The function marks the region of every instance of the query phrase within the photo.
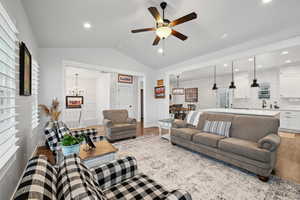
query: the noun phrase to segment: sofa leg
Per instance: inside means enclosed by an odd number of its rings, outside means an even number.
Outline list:
[[[264,182],[268,182],[269,178],[270,177],[260,176],[262,175],[257,175],[257,177],[258,177],[260,181]]]
[[[136,139],[136,136],[133,136],[132,139]]]

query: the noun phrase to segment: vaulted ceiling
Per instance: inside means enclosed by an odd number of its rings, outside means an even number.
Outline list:
[[[262,4],[262,0],[170,0],[166,0],[169,5],[166,11],[166,17],[172,20],[195,11],[198,15],[198,19],[178,26],[175,29],[190,37],[184,42],[172,37],[167,38],[165,42],[165,55],[163,56],[157,53],[158,47],[153,47],[152,43],[155,37],[155,32],[135,34],[130,33],[131,29],[150,27],[154,27],[154,20],[146,8],[153,6],[159,7],[160,1],[154,0],[35,0],[27,0],[22,2],[38,40],[39,47],[58,48],[101,48],[106,47],[113,48],[127,55],[148,66],[155,68],[161,68],[198,56],[206,54],[245,42],[272,35],[282,31],[286,32],[284,38],[279,39],[286,39],[293,36],[300,35],[300,10],[300,0],[274,0],[268,4]],[[83,22],[90,22],[93,27],[89,30],[83,29]],[[228,36],[222,38],[224,34]]]

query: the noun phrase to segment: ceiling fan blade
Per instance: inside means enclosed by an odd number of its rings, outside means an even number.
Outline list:
[[[130,31],[133,33],[145,32],[148,31],[154,31],[157,29],[153,28],[146,28],[142,29],[138,29]]]
[[[154,39],[153,46],[159,45],[158,44],[160,41],[160,37],[156,36],[155,41]]]
[[[180,33],[180,32],[174,30],[173,29],[171,34],[176,37],[182,40],[183,41],[185,41],[188,37],[187,36]]]
[[[187,15],[182,17],[175,20],[170,23],[171,26],[174,26],[187,22],[197,18],[197,14],[194,12],[192,13],[191,13]]]
[[[162,22],[162,19],[159,13],[159,12],[156,7],[149,7],[148,9],[149,11],[155,19],[157,23],[158,22]]]

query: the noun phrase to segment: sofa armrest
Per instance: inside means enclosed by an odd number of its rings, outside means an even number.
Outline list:
[[[95,177],[98,182],[101,189],[104,190],[116,184],[123,182],[123,181],[136,175],[138,171],[137,168],[137,162],[135,158],[133,157],[125,157],[125,158],[113,161],[105,164],[98,167],[92,168]]]
[[[113,125],[112,121],[108,119],[104,119],[103,121],[103,125],[107,128],[111,128]]]
[[[171,192],[170,193],[166,198],[166,200],[192,200],[192,198],[190,194],[186,191],[182,190],[175,190]]]
[[[136,119],[132,118],[128,118],[127,121],[127,123],[132,124],[136,124],[137,123]]]
[[[258,147],[261,148],[268,150],[273,152],[274,151],[277,149],[280,144],[281,139],[279,138],[281,137],[276,134],[270,134],[262,138],[258,141]]]
[[[173,124],[172,122],[172,127],[175,128],[186,128],[187,127],[187,123],[185,121],[181,120],[174,120]]]

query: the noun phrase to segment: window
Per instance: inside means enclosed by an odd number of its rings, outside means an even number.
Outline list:
[[[38,106],[38,94],[39,76],[39,68],[38,63],[34,60],[33,59],[32,66],[32,101],[32,129],[36,128],[37,127],[39,123]]]
[[[15,107],[16,89],[16,65],[17,61],[18,43],[16,35],[17,31],[14,25],[11,21],[8,15],[0,3],[0,169],[6,164],[15,153],[18,148],[16,145],[17,139],[15,135],[17,131],[16,128],[16,111]]]

